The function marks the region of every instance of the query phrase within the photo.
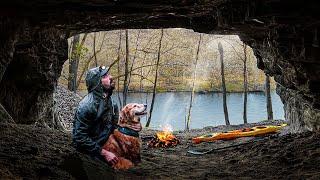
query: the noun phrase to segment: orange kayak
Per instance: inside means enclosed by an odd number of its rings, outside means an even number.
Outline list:
[[[276,133],[278,130],[287,125],[288,124],[280,124],[282,125],[277,125],[275,126],[271,125],[261,126],[257,126],[250,128],[245,128],[231,131],[214,133],[209,134],[192,138],[192,142],[195,144],[197,144],[203,142],[211,142],[217,140],[228,140],[235,139],[241,137],[255,136],[259,136],[267,134]]]

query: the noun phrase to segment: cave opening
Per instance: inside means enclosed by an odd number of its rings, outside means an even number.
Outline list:
[[[59,82],[58,93],[60,94],[67,89],[76,92],[82,97],[87,94],[85,79],[87,70],[97,66],[112,65],[110,72],[116,80],[116,88],[112,96],[114,101],[119,107],[123,107],[124,101],[124,87],[126,61],[128,63],[127,88],[127,103],[134,102],[148,104],[149,113],[152,100],[153,89],[156,88],[155,102],[150,127],[154,129],[161,129],[166,126],[172,126],[172,130],[185,130],[192,91],[194,91],[193,108],[190,113],[191,129],[197,129],[209,126],[225,125],[225,114],[228,114],[231,125],[244,124],[244,87],[247,88],[246,123],[254,123],[269,119],[284,120],[283,104],[276,92],[276,83],[271,77],[271,89],[270,94],[272,117],[268,117],[266,89],[266,78],[270,78],[261,70],[257,68],[257,60],[251,47],[241,41],[238,35],[219,35],[199,33],[189,29],[179,28],[163,29],[163,35],[161,40],[161,29],[136,29],[105,31],[78,34],[68,39],[68,58],[64,63]],[[62,113],[66,122],[67,129],[71,128],[75,107],[62,107],[71,104],[76,107],[81,98],[77,96],[69,100],[74,103],[57,102],[58,112],[67,109],[72,112]],[[224,112],[223,107],[223,96],[220,52],[218,46],[219,41],[223,46],[224,74],[228,111]],[[158,69],[157,84],[154,88],[157,61],[160,54]],[[149,117],[142,118],[143,127],[147,122]],[[160,40],[161,42],[160,53],[158,54]],[[244,68],[246,68],[246,77],[244,77]],[[244,78],[246,78],[246,87],[244,85]],[[65,96],[72,96],[67,92]],[[199,45],[199,53],[196,52]]]

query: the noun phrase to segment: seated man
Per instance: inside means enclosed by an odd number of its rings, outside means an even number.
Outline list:
[[[119,112],[118,107],[112,100],[111,96],[113,91],[115,87],[115,84],[110,74],[108,74],[108,68],[101,66],[103,67],[98,67],[88,70],[86,77],[86,83],[88,94],[81,101],[76,111],[73,126],[73,144],[77,150],[88,154],[94,157],[102,160],[108,162],[108,164],[113,165],[117,163],[118,159],[113,153],[106,150],[102,149],[102,147],[107,140],[109,136],[113,131],[118,121],[119,116]],[[141,127],[136,127],[137,129],[141,129]]]

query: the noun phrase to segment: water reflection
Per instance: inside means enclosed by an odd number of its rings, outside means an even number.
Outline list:
[[[163,125],[167,123],[172,125],[174,130],[181,130],[185,129],[185,118],[190,99],[190,92],[167,92],[163,93],[157,93],[156,100],[154,107],[150,127],[158,130],[162,124]],[[206,126],[216,126],[225,124],[222,102],[222,93],[210,93],[202,94],[196,93],[192,111],[191,122],[191,128],[202,128]],[[258,122],[267,119],[266,102],[266,98],[263,92],[256,92],[252,93],[248,93],[248,97],[247,118],[249,123]],[[243,93],[227,93],[227,102],[229,114],[229,119],[231,124],[243,124]],[[278,95],[273,91],[271,93],[274,119],[284,119],[283,105]],[[131,102],[144,103],[148,104],[148,108],[150,108],[152,96],[150,93],[129,93],[127,101],[129,103]],[[115,93],[112,98],[118,103],[117,93]],[[146,118],[142,118],[141,122],[144,126],[146,123]]]

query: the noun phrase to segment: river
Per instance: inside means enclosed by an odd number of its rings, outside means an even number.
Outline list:
[[[160,129],[167,124],[171,125],[174,130],[181,130],[185,129],[185,119],[189,105],[190,99],[190,92],[165,92],[163,93],[157,93],[151,120],[150,128],[155,129]],[[204,93],[206,94],[195,93],[194,101],[191,113],[191,119],[190,128],[202,128],[208,126],[216,126],[225,124],[223,108],[223,100],[222,93]],[[266,95],[262,92],[248,92],[247,115],[248,123],[258,122],[267,119],[266,102]],[[243,93],[227,93],[227,103],[229,115],[229,120],[231,125],[243,124]],[[274,90],[271,93],[274,119],[284,119],[284,114],[283,105],[279,97]],[[127,103],[134,102],[147,104],[149,109],[151,104],[152,94],[150,93],[129,93],[127,100]],[[118,104],[118,97],[116,91],[113,96],[113,100]],[[146,117],[142,117],[141,121],[144,126],[146,123]]]

